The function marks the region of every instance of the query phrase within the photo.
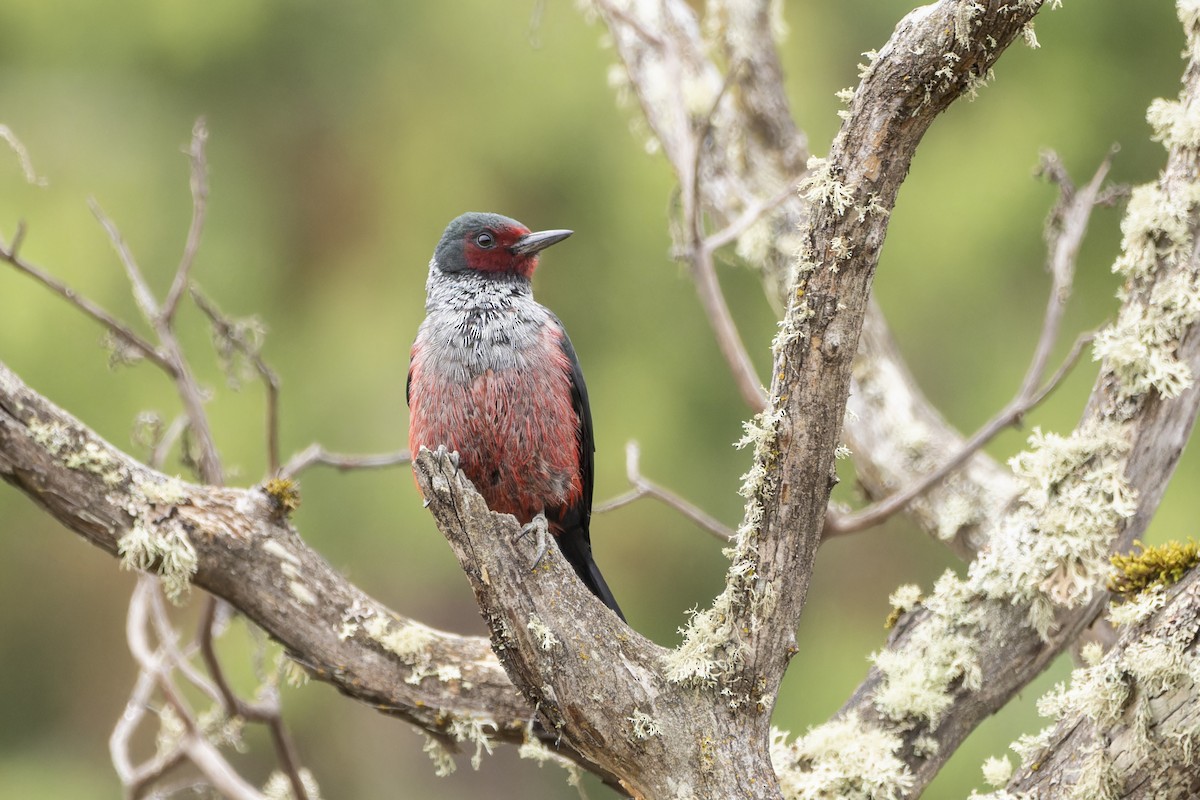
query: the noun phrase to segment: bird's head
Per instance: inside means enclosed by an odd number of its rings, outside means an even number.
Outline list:
[[[459,216],[448,225],[437,246],[434,256],[434,267],[447,275],[472,272],[490,274],[518,275],[528,280],[536,268],[540,251],[570,236],[574,232],[569,230],[550,230],[533,232],[516,220],[498,214],[478,212],[470,212]]]

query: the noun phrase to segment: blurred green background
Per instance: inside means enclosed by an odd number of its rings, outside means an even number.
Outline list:
[[[613,57],[571,2],[282,2],[278,0],[8,0],[0,6],[0,120],[23,139],[48,187],[26,185],[15,157],[0,147],[0,235],[10,239],[20,219],[29,224],[23,254],[128,320],[137,317],[121,268],[85,200],[93,196],[120,227],[156,288],[164,292],[182,249],[190,212],[184,145],[197,115],[209,120],[211,184],[208,226],[194,276],[231,315],[259,314],[270,329],[264,355],[283,377],[282,436],[286,455],[314,441],[346,451],[387,451],[405,444],[404,378],[409,344],[421,317],[427,260],[445,223],[463,210],[495,210],[540,228],[573,227],[577,236],[547,255],[536,282],[538,297],[566,321],[588,377],[598,439],[598,500],[624,491],[624,442],[641,442],[643,471],[735,525],[742,506],[735,492],[749,455],[731,448],[745,416],[683,270],[669,259],[666,216],[673,179],[661,157],[649,156],[606,83]],[[1150,99],[1177,93],[1182,39],[1170,4],[1093,0],[1044,14],[1036,26],[1042,50],[1015,45],[977,101],[957,104],[928,134],[899,199],[878,273],[877,292],[916,375],[953,424],[972,430],[1012,396],[1027,364],[1046,298],[1041,226],[1055,191],[1030,177],[1041,148],[1055,147],[1082,182],[1114,142],[1123,146],[1112,175],[1132,183],[1153,179],[1164,158],[1143,120]],[[0,798],[119,797],[105,744],[135,676],[122,634],[132,578],[6,486],[0,491]],[[467,585],[403,470],[344,475],[316,469],[305,475],[298,525],[305,538],[365,589],[402,612],[454,631],[483,632]],[[929,583],[953,561],[921,534],[901,522],[823,547],[775,725],[798,732],[827,718],[864,676],[869,652],[883,644],[887,594],[901,582]],[[519,761],[510,747],[439,780],[411,729],[316,683],[285,692],[286,712],[300,751],[330,798],[576,797],[560,770]],[[109,371],[98,327],[15,271],[0,268],[0,357],[30,384],[126,449],[135,415],[148,408],[172,417],[178,405],[164,377],[145,365]],[[725,563],[715,540],[660,506],[641,502],[594,521],[597,558],[635,628],[670,645],[688,607],[707,603],[720,588]],[[838,124],[834,91],[854,84],[861,52],[880,46],[910,5],[876,0],[785,2],[790,34],[782,49],[796,115],[821,155]],[[254,484],[265,471],[260,387],[231,392],[217,371],[202,318],[188,306],[179,321],[194,363],[216,394],[209,408],[233,483]],[[927,796],[960,797],[979,784],[979,763],[1039,724],[1032,701],[1069,667],[1062,662],[970,738]],[[1113,315],[1119,212],[1100,209],[1083,252],[1065,340]],[[721,274],[744,336],[764,373],[775,322],[754,277],[732,265]],[[1196,461],[1187,457],[1151,533],[1154,540],[1194,533]],[[1086,361],[1030,423],[1065,431],[1073,425],[1096,370]],[[270,768],[268,744],[256,733],[239,765],[258,782]],[[221,645],[232,665],[249,661],[249,636],[234,630]],[[1002,459],[1021,449],[1025,434],[1007,432],[988,449]]]

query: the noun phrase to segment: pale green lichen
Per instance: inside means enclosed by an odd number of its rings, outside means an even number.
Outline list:
[[[767,409],[744,424],[745,434],[736,446],[740,448],[754,446],[754,458],[751,469],[745,474],[739,493],[747,499],[743,521],[737,532],[734,546],[723,551],[730,560],[725,589],[715,600],[712,607],[702,611],[692,609],[687,625],[678,629],[684,641],[662,659],[666,675],[673,682],[712,687],[735,672],[742,664],[744,654],[733,626],[733,610],[738,599],[747,604],[751,610],[750,626],[758,626],[769,616],[777,599],[774,590],[756,581],[757,564],[754,546],[762,519],[765,496],[773,492],[768,482],[771,466],[777,456],[778,426],[783,417],[783,411]],[[728,704],[734,708],[755,700],[745,695],[732,695]]]
[[[889,598],[891,609],[884,623],[885,629],[891,629],[903,614],[910,610],[920,603],[923,597],[920,587],[914,584],[908,584],[898,587]]]
[[[662,735],[662,726],[658,720],[639,709],[635,709],[631,717],[627,718],[631,728],[629,736],[632,741],[643,741]]]
[[[183,482],[177,477],[169,477],[164,480],[151,479],[138,484],[137,489],[149,504],[159,506],[180,505],[186,503],[190,498],[187,488]]]
[[[734,671],[742,662],[741,651],[730,645],[731,637],[733,632],[729,614],[730,602],[726,592],[717,598],[712,608],[701,611],[692,608],[688,624],[678,629],[683,638],[680,645],[663,657],[663,664],[666,677],[670,682],[707,687],[715,686],[720,678]]]
[[[427,677],[433,677],[442,683],[462,680],[463,675],[459,666],[451,663],[434,663],[430,647],[437,635],[434,630],[412,620],[393,626],[393,620],[356,601],[343,616],[343,625],[338,635],[345,640],[360,630],[367,636],[394,654],[412,668],[405,682],[416,686]]]
[[[1185,253],[1191,240],[1189,225],[1191,208],[1197,203],[1196,188],[1186,189],[1182,198],[1172,196],[1156,183],[1149,183],[1134,188],[1131,192],[1121,224],[1122,237],[1121,252],[1113,264],[1112,270],[1134,280],[1149,277],[1156,269],[1160,259],[1172,258]]]
[[[1200,660],[1191,649],[1200,626],[1193,620],[1172,619],[1103,658],[1096,652],[1089,654],[1088,666],[1073,671],[1069,684],[1060,683],[1038,701],[1038,712],[1051,719],[1070,722],[1082,716],[1094,724],[1090,729],[1095,740],[1082,746],[1084,754],[1079,783],[1071,797],[1081,798],[1112,798],[1121,781],[1118,769],[1106,749],[1117,730],[1120,739],[1119,750],[1122,758],[1140,764],[1151,775],[1153,764],[1188,766],[1195,761],[1196,729],[1171,730],[1169,719],[1155,716],[1164,710],[1151,705],[1158,699],[1174,691],[1186,690],[1200,682]],[[1024,737],[1012,746],[1034,768],[1054,728],[1047,728],[1034,737]],[[1161,588],[1146,593],[1145,598],[1164,596]]]
[[[262,790],[265,800],[294,800],[295,796],[292,790],[290,778],[281,771],[275,771],[271,775]],[[305,793],[310,800],[320,800],[321,796],[319,786],[310,770],[300,767],[298,774]]]
[[[1190,367],[1178,358],[1175,351],[1181,338],[1191,325],[1200,319],[1200,288],[1193,274],[1181,271],[1173,273],[1156,282],[1146,303],[1126,303],[1116,323],[1098,333],[1093,348],[1093,355],[1096,360],[1103,360],[1119,382],[1122,395],[1127,398],[1137,397],[1153,389],[1166,398],[1175,398],[1192,385],[1193,377]]]
[[[356,634],[360,629],[362,624],[376,615],[376,610],[363,602],[360,598],[355,598],[347,609],[342,614],[342,624],[338,634],[339,638],[344,641]]]
[[[422,680],[427,677],[434,677],[440,682],[445,683],[453,681],[461,681],[463,676],[460,667],[452,663],[434,664],[429,660],[421,660],[412,666],[412,670],[405,682],[412,685],[419,685]]]
[[[29,422],[27,427],[32,439],[52,454],[56,456],[71,445],[72,441],[67,427],[55,421],[47,423],[34,419]]]
[[[530,728],[526,728],[524,739],[518,750],[518,756],[523,759],[531,760],[537,763],[539,767],[546,763],[552,763],[564,769],[567,773],[567,785],[577,788],[581,786],[582,773],[578,765],[543,744],[532,732]]]
[[[977,2],[955,4],[952,23],[955,44],[963,50],[970,48],[972,31],[980,24],[977,20],[986,9],[983,5]]]
[[[989,757],[984,762],[981,769],[984,782],[988,785],[998,789],[1004,786],[1012,776],[1013,766],[1010,760],[1006,757]]]
[[[536,615],[532,615],[527,625],[527,629],[532,633],[540,648],[544,651],[549,651],[562,644],[561,643],[550,628]]]
[[[1031,21],[1025,24],[1021,31],[1022,38],[1027,46],[1031,49],[1040,49],[1040,44],[1037,38],[1033,22]]]
[[[499,729],[495,721],[489,718],[466,716],[455,717],[449,726],[448,733],[456,742],[475,745],[475,749],[470,762],[473,769],[478,770],[481,764],[482,756],[485,751],[489,755],[493,754],[494,743],[486,729],[490,728],[493,732]]]
[[[201,735],[210,743],[218,747],[228,747],[240,752],[246,752],[246,745],[244,740],[245,720],[239,716],[230,716],[225,713],[225,709],[219,705],[215,705],[197,715],[196,723]]]
[[[1087,601],[1108,573],[1108,547],[1119,525],[1137,511],[1137,495],[1124,478],[1125,457],[1129,448],[1126,428],[1118,423],[1093,421],[1066,437],[1035,428],[1030,438],[1030,449],[1009,460],[1015,474],[1027,484],[1020,503],[1005,519],[1002,530],[971,567],[972,580],[987,597],[1027,604],[1029,621],[1043,636],[1047,635],[1056,606],[1074,607]]]
[[[833,164],[827,159],[813,156],[808,160],[806,176],[800,186],[801,194],[815,206],[828,206],[836,216],[841,216],[854,207],[854,191],[833,173]]]
[[[813,728],[792,743],[787,742],[788,733],[772,728],[770,755],[785,800],[884,800],[901,797],[913,787],[915,778],[899,754],[904,750],[904,742],[898,735],[863,725],[856,713]]]
[[[79,449],[67,454],[63,463],[71,469],[84,471],[99,475],[107,486],[112,487],[121,483],[126,478],[126,472],[120,462],[116,459],[106,450],[93,441],[88,441]]]
[[[282,662],[281,668],[282,676],[285,684],[293,688],[299,688],[304,686],[309,682],[310,678],[309,674],[303,666],[289,658],[285,657],[281,654]]]
[[[848,107],[854,98],[856,91],[856,87],[847,87],[836,92],[835,96],[839,102],[848,108],[840,108],[837,112],[838,117],[844,121],[850,118],[850,112]]]
[[[1105,646],[1098,641],[1093,640],[1084,643],[1079,650],[1079,658],[1083,665],[1088,667],[1097,665],[1101,661],[1105,654]]]
[[[60,458],[67,468],[98,475],[109,488],[115,487],[128,477],[128,472],[119,459],[95,441],[88,439],[84,432],[69,425],[57,421],[45,422],[33,418],[27,426],[31,438],[53,456]]]
[[[1147,121],[1153,129],[1152,139],[1163,143],[1166,147],[1195,146],[1200,140],[1200,107],[1176,100],[1168,100],[1163,97],[1153,100],[1147,111]]]
[[[437,636],[434,630],[414,621],[406,621],[396,627],[386,616],[364,607],[356,608],[352,607],[343,617],[343,627],[338,635],[347,638],[361,628],[366,635],[399,657],[412,668],[409,676],[405,679],[408,684],[417,685],[427,677],[433,677],[443,683],[462,680],[462,672],[459,666],[449,663],[435,663],[429,648]]]
[[[1068,438],[1035,430],[1030,440],[1031,449],[1012,460],[1014,470],[1027,487],[986,550],[972,563],[964,580],[947,571],[922,602],[928,614],[926,621],[899,645],[872,656],[883,677],[874,702],[881,712],[898,723],[936,725],[953,705],[953,691],[981,686],[981,628],[986,622],[990,601],[1027,607],[1029,624],[1046,636],[1058,606],[1085,603],[1108,575],[1108,545],[1119,524],[1137,509],[1134,494],[1123,478],[1124,457],[1129,447],[1124,427],[1114,423],[1089,423]],[[908,603],[914,591],[907,588],[897,599]]]
[[[1160,587],[1150,589],[1123,603],[1110,605],[1108,613],[1108,618],[1113,625],[1119,627],[1137,624],[1147,619],[1166,604],[1166,594]]]
[[[426,740],[422,750],[428,755],[434,766],[435,775],[439,777],[445,777],[455,772],[457,766],[450,751],[441,740],[425,732],[422,732]]]
[[[122,561],[123,568],[149,572],[156,568],[167,596],[177,602],[187,591],[198,564],[196,551],[188,537],[179,527],[168,525],[150,529],[139,519],[131,529],[118,540],[117,549]]]
[[[1176,358],[1176,346],[1188,328],[1200,318],[1200,287],[1192,270],[1187,265],[1194,243],[1193,217],[1200,200],[1200,183],[1179,181],[1159,181],[1134,188],[1121,224],[1122,236],[1121,252],[1112,267],[1128,279],[1118,295],[1124,304],[1117,322],[1097,336],[1093,357],[1104,360],[1117,377],[1122,395],[1127,399],[1136,398],[1154,388],[1165,397],[1176,397],[1194,381],[1189,368]],[[1186,97],[1176,101],[1157,99],[1150,106],[1146,116],[1153,129],[1153,137],[1171,149],[1200,147],[1200,108]],[[1186,27],[1190,24],[1192,3],[1179,3],[1179,14]],[[1173,271],[1156,281],[1145,298],[1137,294],[1146,291],[1146,282],[1166,268]],[[1190,45],[1197,47],[1196,30],[1188,28]]]
[[[934,728],[954,703],[949,687],[957,684],[973,691],[981,686],[982,674],[976,640],[971,635],[978,612],[970,613],[966,586],[950,571],[938,581],[932,594],[922,602],[930,613],[925,625],[917,627],[901,647],[881,650],[870,656],[883,677],[873,702],[881,712],[897,722],[920,720]]]

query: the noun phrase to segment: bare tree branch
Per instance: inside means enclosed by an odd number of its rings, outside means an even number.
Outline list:
[[[1168,147],[1168,162],[1157,182],[1134,190],[1117,267],[1127,276],[1118,321],[1097,336],[1096,355],[1104,359],[1101,371],[1077,429],[1068,437],[1034,436],[1034,449],[1015,460],[1026,489],[1003,513],[987,552],[974,561],[963,581],[948,576],[900,625],[863,684],[837,715],[876,732],[889,732],[903,742],[900,753],[912,776],[905,794],[918,794],[968,733],[1015,694],[1086,628],[1104,606],[1108,551],[1122,549],[1141,536],[1159,504],[1200,409],[1200,385],[1191,380],[1175,383],[1174,375],[1200,375],[1200,334],[1195,313],[1177,313],[1194,302],[1200,263],[1197,246],[1200,217],[1193,186],[1200,169],[1200,145],[1164,126],[1158,135]],[[942,663],[943,672],[921,697],[926,706],[904,704],[896,694],[903,669]],[[1188,25],[1190,47],[1179,108],[1191,105],[1200,89],[1200,32]],[[1147,223],[1139,216],[1152,203],[1176,216]],[[1133,360],[1120,344],[1130,339],[1140,342]],[[972,609],[986,611],[986,623],[971,620]],[[933,753],[920,744],[932,740],[939,745]]]
[[[796,233],[806,212],[800,197],[790,188],[803,171],[809,155],[803,134],[795,128],[779,73],[769,65],[778,60],[771,43],[775,32],[767,2],[714,2],[707,5],[716,22],[704,28],[713,32],[730,66],[739,65],[734,103],[704,107],[705,119],[711,120],[699,184],[704,210],[711,223],[726,226],[706,239],[712,250],[736,242],[739,257],[761,272],[767,296],[781,308],[788,300],[795,252],[801,244]],[[932,467],[962,450],[962,437],[937,413],[911,377],[877,307],[868,305],[845,432],[862,483],[874,497],[889,494],[909,481],[914,456]],[[705,40],[690,8],[680,0],[626,7],[610,0],[593,4],[610,29],[616,49],[646,120],[676,173],[683,176],[692,168],[693,113],[689,105],[704,86],[715,92],[724,79],[709,55],[715,49]],[[949,486],[935,487],[908,508],[918,523],[964,557],[970,557],[986,539],[989,521],[1012,498],[1012,481],[1005,471],[983,452],[977,452]],[[920,430],[919,440],[900,434]]]
[[[281,477],[292,478],[314,465],[326,465],[342,471],[362,469],[386,468],[411,463],[411,452],[406,449],[388,453],[365,455],[357,455],[338,453],[329,451],[319,444],[314,443],[293,456],[280,471]]]
[[[208,172],[205,146],[209,135],[205,120],[201,117],[195,121],[187,154],[191,165],[190,184],[192,199],[192,216],[182,257],[161,310],[161,323],[170,326],[189,281],[190,273],[199,249],[206,215],[208,192]]]
[[[626,493],[596,506],[593,510],[596,514],[606,513],[646,497],[655,499],[674,509],[722,541],[731,541],[735,535],[733,531],[705,511],[676,494],[643,477],[640,472],[639,465],[640,450],[636,441],[630,440],[626,446],[626,465],[627,479],[634,488]]]
[[[47,179],[38,175],[33,165],[32,159],[27,149],[9,126],[0,124],[0,139],[4,140],[17,157],[25,179],[27,183],[38,186],[47,186]]]
[[[1063,363],[1051,378],[1042,384],[1049,359],[1056,343],[1073,281],[1076,260],[1093,208],[1100,202],[1103,183],[1111,165],[1112,152],[1103,161],[1088,184],[1077,192],[1056,157],[1051,154],[1043,155],[1043,169],[1060,185],[1062,197],[1046,225],[1050,253],[1049,266],[1052,282],[1041,331],[1030,366],[1015,397],[999,412],[964,443],[959,452],[936,468],[921,476],[904,489],[866,508],[848,515],[829,514],[826,527],[826,537],[857,532],[881,523],[957,469],[1004,429],[1020,423],[1026,414],[1042,402],[1069,372],[1093,337],[1089,334],[1078,338]]]
[[[1200,774],[1191,768],[1163,769],[1164,763],[1176,766],[1187,762],[1200,720],[1200,704],[1195,703],[1200,637],[1200,570],[1192,569],[1180,583],[1169,589],[1153,589],[1131,603],[1141,609],[1121,609],[1122,618],[1128,618],[1121,637],[1104,658],[1074,672],[1070,687],[1057,692],[1047,704],[1059,718],[1058,723],[1020,745],[1025,763],[1006,785],[1011,796],[1062,796],[1057,786],[1074,787],[1079,794],[1128,798],[1155,798],[1194,797],[1200,790]]]
[[[261,353],[261,343],[244,336],[238,326],[222,313],[210,299],[193,283],[189,291],[197,306],[208,318],[213,326],[214,336],[220,343],[217,349],[229,351],[229,358],[235,353],[241,353],[250,363],[264,384],[266,399],[266,417],[265,421],[268,469],[268,474],[278,474],[280,466],[279,426],[279,404],[280,382],[278,375],[266,362]],[[231,365],[230,370],[236,369]]]
[[[0,363],[0,477],[29,496],[70,529],[115,557],[123,538],[136,531],[165,548],[185,538],[194,552],[194,572],[170,557],[152,560],[154,570],[175,569],[168,577],[185,579],[227,601],[284,646],[289,656],[314,677],[373,707],[404,719],[452,746],[464,742],[480,721],[486,721],[489,740],[524,743],[531,708],[506,676],[486,639],[442,633],[389,610],[351,584],[300,539],[262,490],[195,486],[149,469],[110,445],[79,422],[22,383],[7,367]],[[584,759],[564,740],[557,752],[604,776],[610,774]]]
[[[20,257],[19,249],[24,237],[25,226],[21,224],[11,246],[6,247],[0,242],[0,259],[37,281],[76,307],[86,315],[102,325],[121,342],[125,344],[166,372],[171,375],[172,367],[166,356],[151,344],[96,304],[44,270]]]

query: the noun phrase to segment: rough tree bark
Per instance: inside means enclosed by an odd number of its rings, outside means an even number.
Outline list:
[[[1183,95],[1152,115],[1170,157],[1159,183],[1135,191],[1124,228],[1122,312],[1097,343],[1100,374],[1078,428],[1069,436],[1037,435],[1011,471],[972,451],[955,479],[930,488],[910,510],[917,521],[971,563],[964,579],[949,574],[921,601],[911,592],[898,604],[907,612],[863,683],[832,722],[791,743],[770,729],[771,711],[795,644],[815,553],[826,528],[834,458],[847,405],[858,412],[845,430],[868,493],[882,497],[961,450],[963,441],[919,395],[868,296],[891,210],[923,134],[951,102],[974,91],[1042,7],[1040,0],[945,0],[910,12],[865,69],[827,158],[812,161],[783,96],[768,1],[712,0],[707,29],[683,0],[636,3],[596,0],[643,112],[680,179],[678,243],[748,404],[760,413],[747,429],[755,460],[743,490],[748,502],[722,594],[687,625],[680,648],[665,650],[623,625],[582,587],[554,547],[531,574],[535,545],[508,516],[492,514],[445,453],[414,453],[417,478],[476,595],[492,641],[438,632],[385,608],[352,585],[302,542],[274,491],[187,484],[151,469],[113,447],[0,365],[0,476],[92,543],[179,586],[189,582],[224,599],[270,633],[311,674],[448,742],[527,741],[534,708],[542,723],[535,735],[636,798],[916,797],[975,726],[1011,698],[1089,625],[1105,605],[1106,556],[1144,531],[1188,437],[1200,402],[1197,261],[1200,149],[1194,122],[1200,12],[1192,0],[1178,3],[1190,44]],[[1120,674],[1127,698],[1140,692],[1135,726],[1124,717],[1127,703],[1113,701],[1105,715],[1064,692],[1057,727],[1040,738],[1009,790],[1067,797],[1081,752],[1108,796],[1184,795],[1195,740],[1197,599],[1194,578],[1148,605],[1119,644],[1076,682]],[[761,271],[767,291],[785,307],[767,394],[758,387],[714,280],[712,251],[730,242]],[[1146,667],[1138,647],[1168,641],[1171,669]],[[922,429],[920,458],[913,458],[912,428]],[[905,421],[904,432],[879,420]]]

